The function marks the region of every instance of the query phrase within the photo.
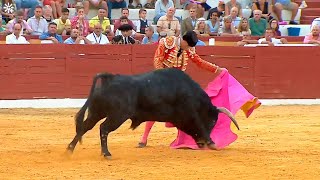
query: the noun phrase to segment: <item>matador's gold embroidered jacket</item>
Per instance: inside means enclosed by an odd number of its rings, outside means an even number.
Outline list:
[[[155,69],[170,68],[177,68],[183,70],[181,71],[185,71],[187,67],[188,61],[189,59],[201,68],[208,70],[212,72],[216,72],[217,71],[219,67],[214,64],[213,64],[202,59],[196,54],[195,49],[194,47],[182,51],[182,53],[178,58],[178,54],[179,48],[177,44],[177,40],[175,36],[171,36],[164,38],[160,39],[158,47],[155,53],[154,61],[154,65]]]

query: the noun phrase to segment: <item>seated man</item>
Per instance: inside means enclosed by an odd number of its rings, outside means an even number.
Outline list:
[[[6,44],[29,44],[29,42],[24,38],[26,37],[21,36],[20,32],[22,31],[22,28],[21,24],[17,23],[14,25],[14,29],[12,34],[6,36]]]
[[[122,8],[121,12],[121,16],[119,17],[127,17],[128,21],[128,24],[132,26],[134,30],[136,29],[134,24],[129,18],[129,9],[127,8]],[[114,33],[115,33],[117,29],[121,26],[121,21],[120,19],[116,19],[115,21],[114,19]]]
[[[139,44],[140,42],[131,37],[133,28],[132,27],[132,26],[128,24],[123,24],[125,25],[122,25],[118,28],[121,32],[122,35],[113,36],[115,37],[112,40],[112,44]]]
[[[91,41],[86,38],[87,37],[79,36],[79,30],[77,29],[73,29],[72,28],[70,37],[65,40],[64,43],[67,44],[91,44]]]
[[[129,24],[130,26],[128,18],[125,16],[121,16],[120,19],[120,26],[124,25],[125,24]],[[115,36],[119,35],[123,35],[121,33],[122,31],[118,29],[116,29],[115,34]],[[134,37],[136,33],[132,28],[131,36],[130,34],[130,36]]]
[[[260,17],[262,16],[262,11],[260,10],[255,10],[253,11],[254,17],[249,19],[249,24],[252,36],[263,36],[266,30],[267,26],[267,22],[264,18]]]
[[[150,26],[146,28],[145,31],[145,35],[143,39],[142,40],[142,44],[153,44],[157,42],[158,42],[159,38],[159,34],[154,33],[154,30],[152,26]]]
[[[310,34],[305,36],[303,43],[307,44],[311,44],[320,45],[320,26],[316,25],[313,25],[311,31],[311,33]]]
[[[71,22],[68,18],[69,16],[69,12],[68,8],[63,8],[62,11],[62,16],[58,19],[56,19],[52,22],[55,22],[57,25],[57,34],[62,35],[70,35],[71,29]]]
[[[160,17],[157,23],[157,31],[158,33],[162,32],[166,32],[168,36],[176,36],[176,37],[180,36],[181,27],[179,21],[175,16],[174,18],[175,11],[176,11],[174,7],[170,7],[167,12],[165,16]]]
[[[23,11],[19,10],[15,12],[15,18],[9,21],[7,25],[6,26],[7,29],[6,30],[8,34],[13,33],[14,29],[15,28],[13,28],[16,23],[17,23],[21,24],[22,28],[22,31],[21,29],[20,34],[30,35],[32,33],[32,29],[31,28],[28,24],[23,18],[24,14]]]
[[[47,29],[48,25],[46,20],[42,17],[43,11],[41,6],[37,6],[34,11],[34,13],[35,15],[27,20],[28,25],[31,27],[32,31],[31,35],[40,35],[45,32],[47,31]]]
[[[243,39],[242,40],[237,42],[237,46],[244,46],[248,44],[258,44],[258,41],[256,40],[251,39],[251,33],[248,31],[243,31],[242,33],[242,37]]]
[[[114,36],[114,34],[111,30],[110,21],[107,17],[107,10],[103,8],[99,8],[98,13],[98,15],[92,18],[89,22],[89,31],[92,32],[94,31],[94,27],[96,24],[100,24],[102,27],[102,33],[110,36]]]
[[[275,38],[275,34],[274,30],[270,29],[272,28],[267,28],[265,32],[265,38],[262,38],[258,40],[258,43],[261,44],[268,44],[269,46],[273,46],[275,44],[286,44],[288,43],[286,39],[284,38],[279,39]]]
[[[106,35],[102,34],[102,25],[99,23],[95,24],[94,27],[93,32],[88,35],[87,34],[87,39],[93,44],[109,44],[109,41]]]
[[[48,32],[46,32],[39,36],[39,39],[42,40],[50,40],[47,42],[55,43],[55,44],[59,43],[63,43],[62,36],[57,34],[57,24],[53,22],[50,22],[48,26]]]

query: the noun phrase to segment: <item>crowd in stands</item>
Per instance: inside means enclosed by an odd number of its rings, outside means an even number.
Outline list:
[[[248,44],[283,44],[287,43],[286,39],[281,38],[277,39],[281,34],[279,30],[279,25],[284,23],[281,14],[282,9],[292,10],[292,17],[289,24],[298,24],[293,20],[299,8],[306,8],[307,6],[304,0],[300,6],[290,0],[231,0],[226,3],[220,1],[217,7],[211,8],[205,1],[187,0],[148,0],[146,4],[142,5],[139,0],[135,0],[136,6],[133,5],[133,0],[129,0],[128,6],[125,0],[74,0],[72,4],[67,4],[65,0],[0,0],[1,14],[0,20],[2,25],[0,29],[0,35],[7,35],[6,40],[6,44],[24,44],[29,42],[23,36],[32,35],[38,35],[42,43],[90,44],[148,44],[157,43],[159,38],[167,36],[179,36],[189,30],[194,30],[200,36],[240,36],[244,39],[236,44],[242,46]],[[313,24],[309,35],[305,37],[304,43],[316,44],[320,44],[319,28],[320,23],[316,23],[320,20],[318,17]],[[183,19],[175,15],[176,10],[175,6],[178,1],[184,9],[189,11],[189,16]],[[129,14],[131,8],[139,8],[139,19],[135,20],[129,20]],[[146,17],[149,9],[155,8],[155,17],[151,23]],[[112,17],[111,8],[121,8],[121,17]],[[89,8],[97,8],[97,14],[89,20],[88,16]],[[252,11],[250,17],[244,17],[243,12],[244,7]],[[76,7],[76,13],[72,15],[67,7]],[[262,39],[252,41],[251,36],[258,36]],[[204,17],[205,10],[209,12],[207,18]],[[204,42],[199,41],[198,45],[205,45]],[[62,36],[70,36],[63,41]]]

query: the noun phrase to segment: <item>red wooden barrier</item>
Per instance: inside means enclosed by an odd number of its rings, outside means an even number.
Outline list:
[[[132,46],[120,45],[108,45],[104,46],[94,45],[49,45],[0,45],[0,99],[19,99],[42,98],[83,98],[87,97],[92,81],[93,76],[97,73],[104,72],[127,74],[136,74],[153,70],[153,57],[156,46],[152,45],[136,45]],[[198,47],[197,52],[204,59],[226,68],[251,92],[261,98],[320,98],[320,83],[316,80],[320,75],[318,58],[320,54],[320,47],[258,47],[254,48],[238,47]],[[191,75],[202,87],[206,87],[207,83],[213,79],[214,75],[196,67],[193,62],[189,62],[187,73]]]

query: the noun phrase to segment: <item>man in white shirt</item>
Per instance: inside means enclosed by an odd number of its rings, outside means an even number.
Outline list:
[[[100,23],[98,23],[94,25],[93,33],[89,34],[86,38],[91,41],[92,44],[109,44],[109,41],[106,35],[102,34],[102,27]]]
[[[274,37],[275,33],[271,28],[267,28],[265,32],[265,38],[262,38],[258,40],[258,43],[261,44],[267,44],[271,46],[273,46],[275,44],[286,44],[288,43],[286,39],[284,38],[278,39]]]
[[[29,44],[29,42],[24,38],[26,37],[21,36],[20,33],[22,29],[22,28],[21,24],[17,23],[16,23],[13,28],[13,33],[9,35],[6,36],[6,44]]]

